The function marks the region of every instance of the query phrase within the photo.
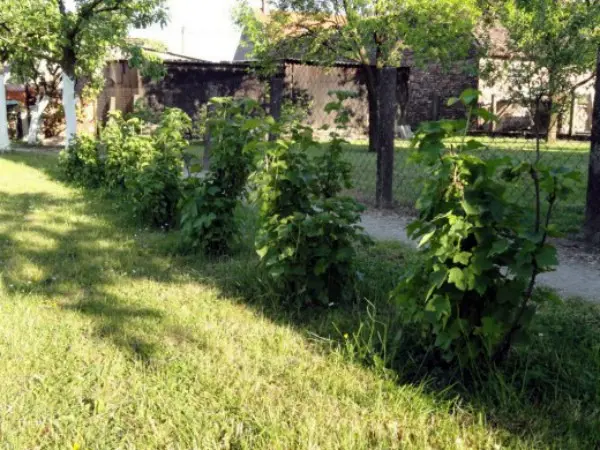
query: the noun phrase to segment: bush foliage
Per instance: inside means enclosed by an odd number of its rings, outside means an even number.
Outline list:
[[[90,136],[84,135],[80,135],[75,138],[70,148],[66,151],[62,151],[59,156],[59,163],[66,179],[80,186],[91,188],[96,188],[102,185],[105,179],[105,166],[103,158],[100,155],[100,149],[96,140]]]
[[[189,117],[179,109],[168,109],[162,114],[159,125],[149,134],[143,121],[136,117],[126,119],[119,113],[113,114],[100,134],[99,140],[83,136],[78,137],[72,146],[61,153],[60,163],[65,177],[72,182],[89,187],[103,187],[112,192],[118,192],[132,207],[135,216],[144,223],[160,227],[170,227],[175,223],[177,215],[177,204],[181,195],[182,181],[182,152],[189,145],[184,136],[192,125]]]
[[[260,171],[255,178],[260,209],[260,227],[256,240],[256,248],[268,278],[268,284],[286,300],[298,306],[305,306],[314,304],[327,305],[352,299],[352,286],[357,274],[354,264],[356,245],[365,239],[359,225],[362,208],[352,199],[338,196],[343,189],[350,187],[349,177],[350,167],[342,158],[341,152],[343,141],[335,131],[331,136],[332,140],[322,157],[313,159],[308,156],[308,150],[320,144],[314,141],[311,128],[299,125],[296,120],[288,124],[279,124],[271,133],[281,136],[269,145]],[[344,127],[347,115],[341,104],[348,95],[338,92],[338,100],[327,107],[329,111],[338,111],[338,126]]]
[[[536,279],[540,273],[552,270],[557,264],[556,250],[548,242],[548,236],[552,234],[551,217],[555,203],[569,192],[569,182],[578,175],[563,168],[553,169],[543,166],[540,162],[515,164],[510,159],[488,160],[479,157],[477,153],[483,151],[481,143],[467,137],[468,124],[476,117],[494,120],[488,112],[477,107],[478,92],[467,90],[459,99],[470,112],[466,120],[447,120],[423,124],[417,132],[414,143],[417,149],[416,159],[427,167],[427,175],[418,205],[420,216],[408,229],[412,237],[420,240],[421,263],[408,273],[392,295],[397,306],[402,323],[416,325],[432,357],[449,361],[457,360],[463,367],[485,360],[495,362],[503,360],[515,339],[524,338],[536,310],[536,303],[533,296]],[[528,213],[505,194],[510,182],[521,176],[530,176],[536,193],[536,215],[533,226]],[[463,136],[459,144],[448,144],[446,138]]]
[[[250,173],[254,170],[259,148],[266,134],[268,125],[274,122],[265,112],[256,101],[247,99],[236,100],[229,98],[212,99],[214,110],[208,122],[211,134],[211,155],[210,168],[200,173],[201,167],[196,167],[187,181],[184,194],[180,204],[181,210],[181,228],[183,243],[186,248],[199,249],[209,254],[223,254],[230,250],[238,233],[238,225],[235,219],[235,210],[245,193]]]

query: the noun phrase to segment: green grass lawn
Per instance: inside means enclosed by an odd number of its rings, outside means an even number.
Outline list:
[[[215,260],[176,255],[177,234],[144,230],[127,220],[127,206],[93,192],[73,190],[56,181],[56,155],[29,154],[4,155],[0,160],[0,438],[1,448],[49,448],[348,449],[410,449],[595,448],[600,442],[600,313],[597,306],[577,302],[546,307],[536,322],[535,339],[529,347],[518,348],[505,369],[477,383],[477,387],[444,386],[426,374],[419,380],[405,380],[402,375],[367,367],[344,350],[342,333],[353,333],[364,314],[364,306],[300,312],[284,311],[262,294],[257,277],[256,259],[248,243],[240,248],[234,257]],[[360,252],[360,267],[365,276],[360,295],[380,305],[412,255],[402,246],[386,243]]]

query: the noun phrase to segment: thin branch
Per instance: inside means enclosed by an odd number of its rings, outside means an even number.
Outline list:
[[[591,81],[596,77],[596,71],[594,71],[590,76],[574,85],[572,88],[572,92],[576,91],[575,90]]]

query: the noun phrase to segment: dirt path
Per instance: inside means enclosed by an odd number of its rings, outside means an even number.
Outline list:
[[[541,284],[554,289],[566,297],[580,297],[595,302],[600,302],[600,255],[593,255],[586,253],[578,243],[567,241],[555,242],[558,248],[560,265],[555,272],[541,275],[539,279]],[[411,218],[396,214],[367,211],[362,215],[362,224],[369,235],[373,238],[379,240],[397,240],[415,246],[415,242],[406,235],[406,228]]]

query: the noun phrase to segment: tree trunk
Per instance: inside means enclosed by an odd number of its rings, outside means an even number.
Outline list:
[[[44,112],[48,105],[50,98],[46,95],[38,95],[35,106],[31,109],[31,117],[28,134],[27,141],[29,145],[35,145],[38,141],[38,136],[43,117]]]
[[[66,125],[65,136],[65,147],[68,147],[75,136],[77,131],[76,103],[75,94],[75,81],[74,77],[69,76],[66,71],[63,74],[63,92],[62,94]]]
[[[10,145],[8,130],[7,105],[5,82],[8,78],[8,74],[5,74],[4,68],[0,64],[0,151],[4,151],[9,149]]]
[[[600,242],[600,45],[597,52],[595,91],[594,105],[592,121],[591,149],[589,162],[586,213],[584,228],[585,237],[588,241],[596,244]]]
[[[27,82],[25,85],[25,93],[26,121],[27,125],[25,131],[23,139],[24,143],[28,141],[29,131],[31,124],[32,120],[31,113],[31,99],[32,97],[30,93],[29,85]]]
[[[396,89],[397,85],[397,69],[393,68],[385,68],[380,70],[378,77],[379,82],[378,115],[378,123],[379,127],[377,141],[378,145],[377,164],[377,173],[376,206],[379,208],[389,209],[393,207],[393,186],[394,164],[394,142],[396,125],[397,105]]]

